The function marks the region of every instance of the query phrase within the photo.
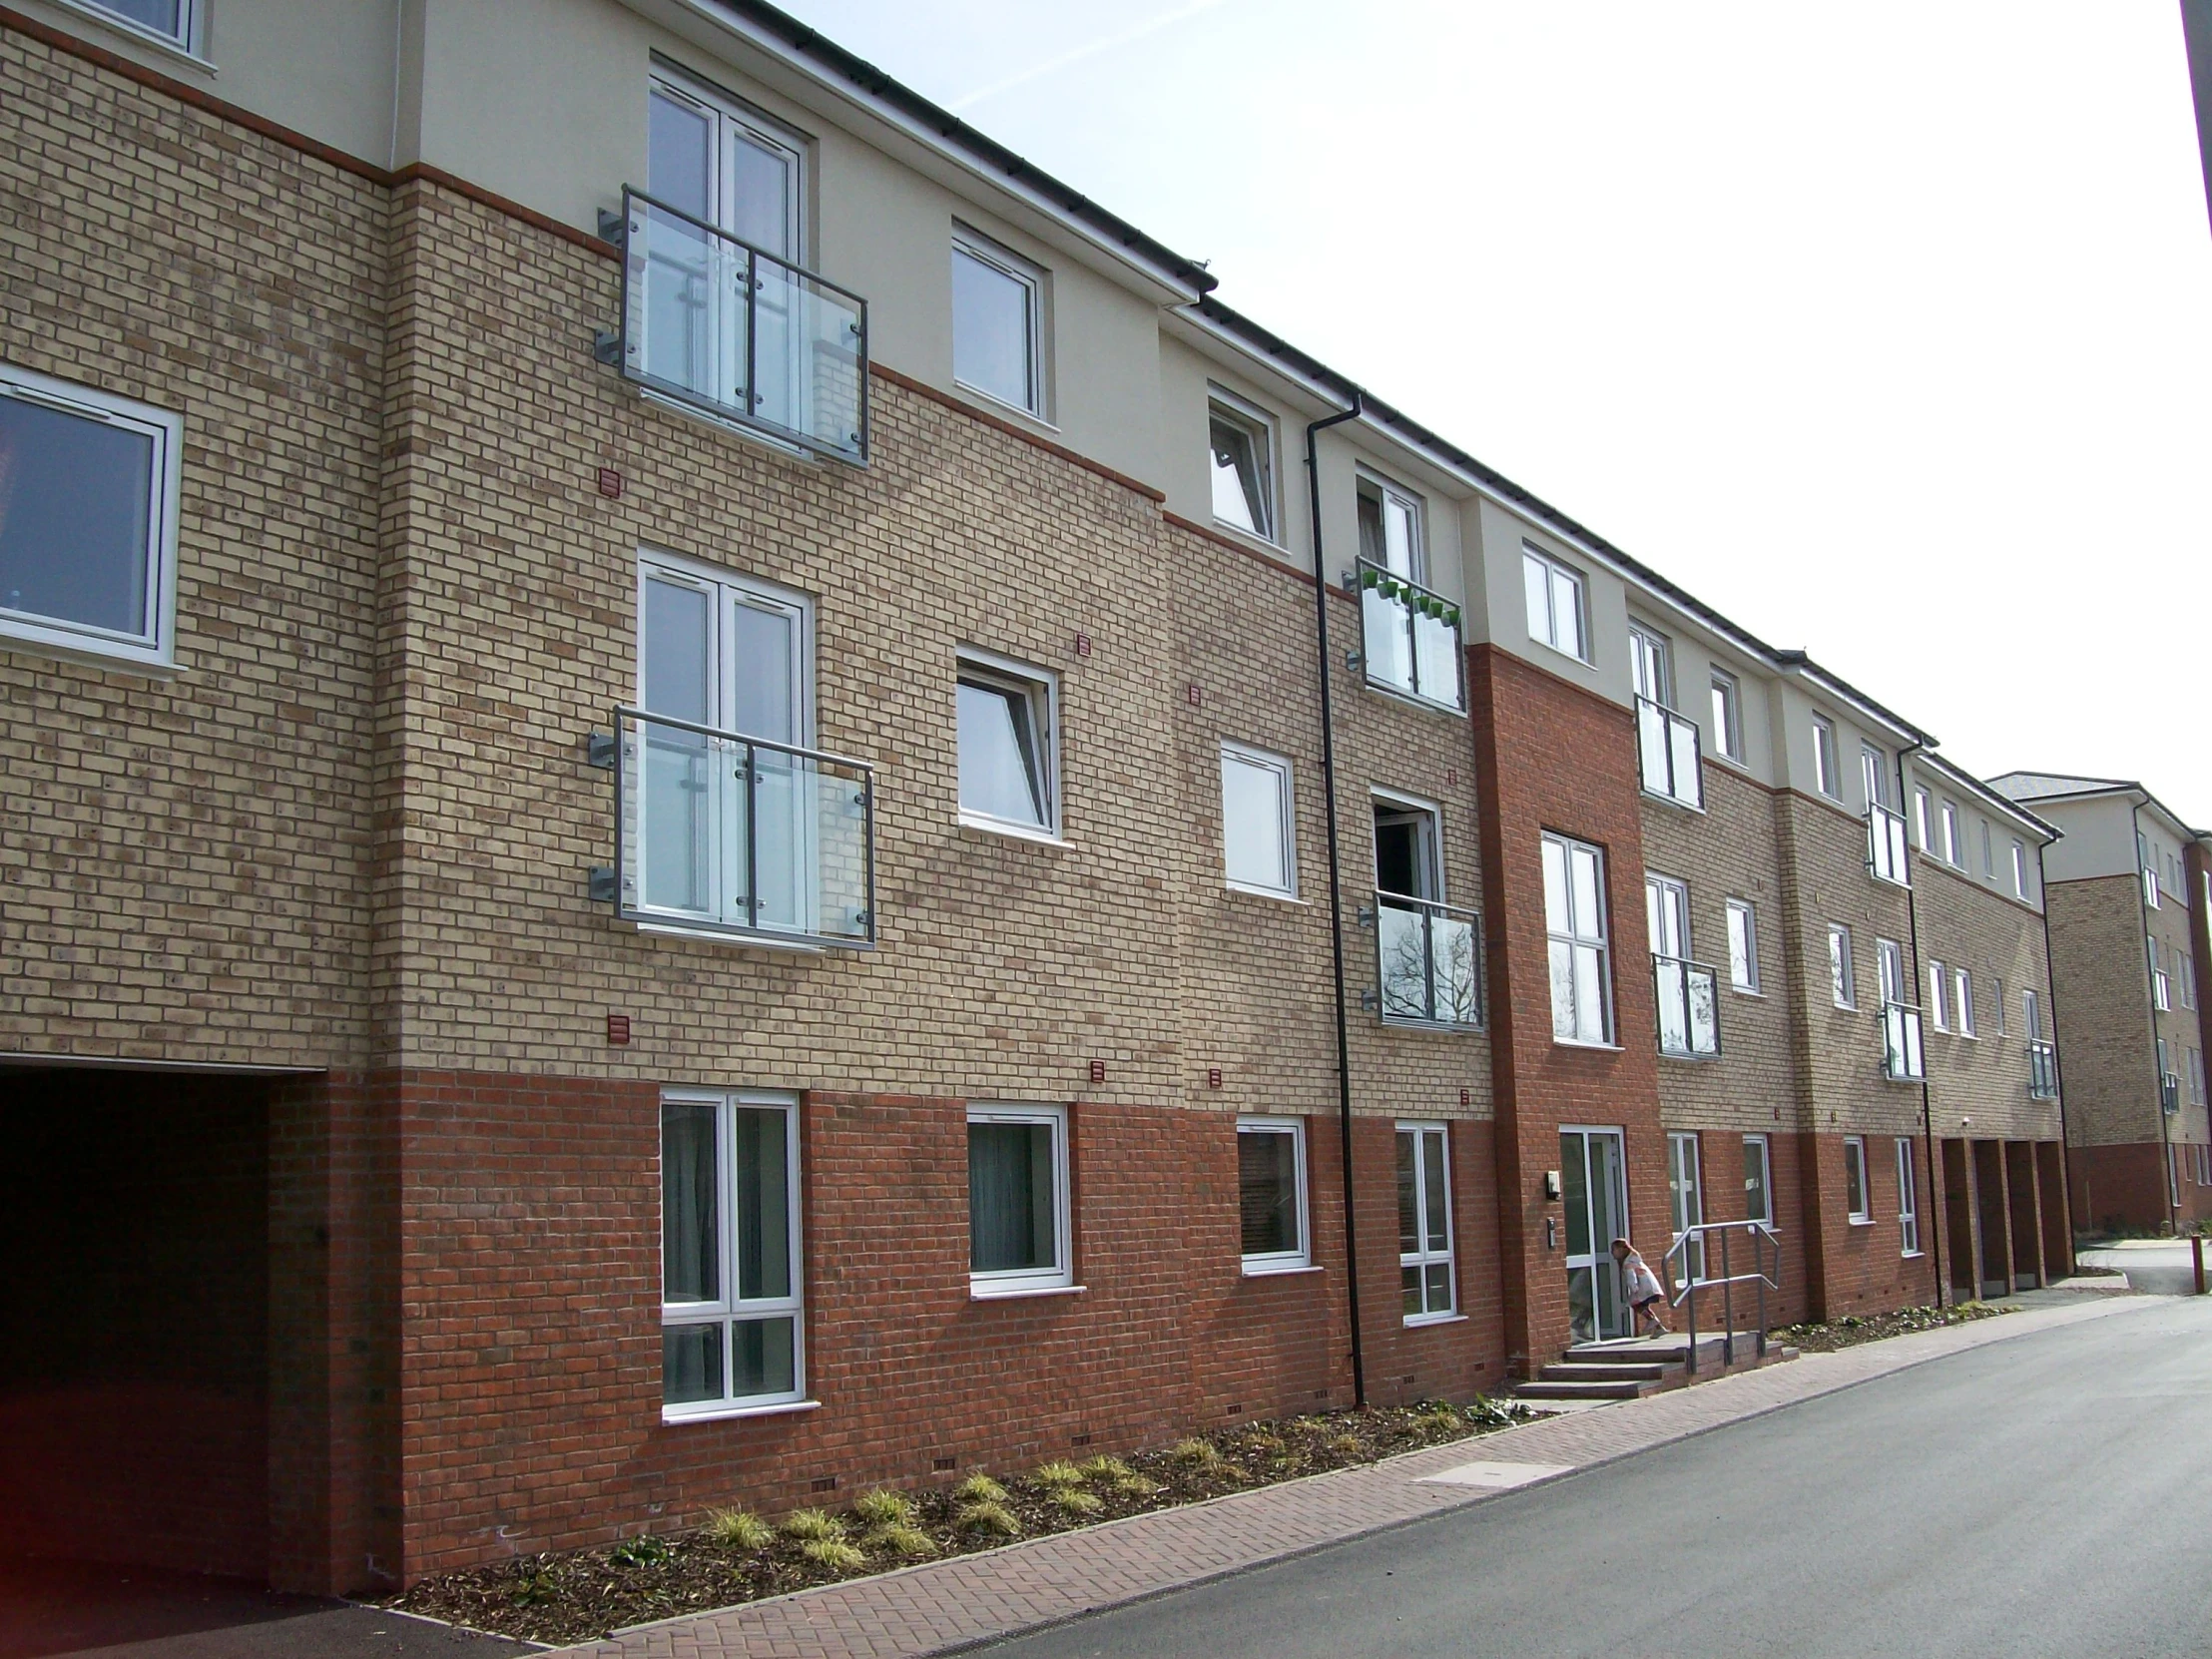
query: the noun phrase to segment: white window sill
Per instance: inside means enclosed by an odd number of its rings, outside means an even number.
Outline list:
[[[1876,1225],[1870,1216],[1853,1216],[1848,1218],[1849,1225],[1853,1227],[1871,1227]]]
[[[1701,805],[1684,801],[1676,797],[1646,788],[1640,788],[1640,798],[1700,816],[1706,816],[1706,809]]]
[[[97,668],[155,678],[174,678],[182,672],[166,648],[117,642],[112,645],[69,629],[44,627],[25,619],[0,620],[0,651],[15,651],[63,660]]]
[[[826,947],[799,941],[785,941],[767,935],[735,934],[715,929],[686,926],[679,922],[639,922],[632,923],[640,933],[684,938],[745,949],[758,949],[806,955],[824,955]]]
[[[1275,902],[1300,907],[1310,907],[1310,901],[1305,900],[1293,892],[1240,884],[1235,882],[1225,882],[1225,891],[1234,894],[1271,900]]]
[[[1919,1250],[1901,1251],[1901,1260],[1914,1260],[1925,1259],[1927,1252]]]
[[[1766,999],[1766,993],[1757,989],[1731,985],[1731,990],[1734,995],[1747,999],[1760,1000]]]
[[[1421,1328],[1469,1322],[1470,1317],[1462,1313],[1448,1313],[1450,1314],[1429,1315],[1402,1318],[1401,1324],[1403,1328]]]
[[[1594,664],[1587,659],[1579,657],[1548,641],[1528,635],[1528,641],[1531,646],[1547,654],[1573,664],[1578,668],[1588,672],[1594,668]]]
[[[663,1425],[675,1426],[688,1423],[804,1413],[820,1409],[822,1404],[819,1400],[803,1399],[700,1409],[671,1408],[664,1406],[662,1416]]]
[[[1621,1053],[1626,1051],[1620,1044],[1607,1042],[1593,1042],[1562,1038],[1555,1035],[1552,1040],[1555,1047],[1578,1049],[1587,1051]]]
[[[1251,544],[1255,549],[1275,558],[1287,561],[1291,556],[1291,549],[1284,543],[1215,517],[1211,525],[1217,532],[1237,541]]]
[[[1060,833],[997,820],[980,815],[962,812],[957,821],[961,829],[1044,845],[1061,847],[1072,846],[1073,842]]]
[[[1057,438],[1061,429],[1038,411],[1028,407],[1011,403],[991,392],[954,377],[952,384],[956,390],[976,399],[990,411],[1010,415]]]
[[[1066,1284],[1036,1287],[991,1288],[990,1284],[971,1281],[969,1301],[974,1302],[996,1302],[1079,1295],[1087,1294],[1087,1286]]]
[[[1248,1262],[1242,1268],[1242,1277],[1247,1279],[1270,1278],[1281,1278],[1321,1274],[1326,1270],[1322,1265],[1307,1263],[1279,1265],[1254,1265]]]
[[[147,46],[183,63],[191,65],[211,77],[219,73],[217,65],[178,42],[175,38],[135,23],[128,19],[83,3],[79,0],[53,0],[54,4],[137,44]]]

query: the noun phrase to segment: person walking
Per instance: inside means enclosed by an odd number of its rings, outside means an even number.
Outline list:
[[[1657,1276],[1625,1237],[1612,1240],[1611,1252],[1621,1272],[1624,1298],[1630,1306],[1641,1335],[1660,1336],[1671,1335],[1671,1330],[1658,1312],[1665,1302],[1664,1288]],[[1647,1320],[1650,1328],[1647,1332],[1641,1328]]]

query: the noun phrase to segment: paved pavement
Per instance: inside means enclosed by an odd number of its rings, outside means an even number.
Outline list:
[[[2135,1297],[2058,1297],[2022,1313],[1821,1355],[1598,1410],[1562,1416],[1400,1458],[896,1573],[625,1632],[579,1651],[598,1659],[882,1659],[943,1652],[1196,1585],[1477,1504],[1535,1502],[1552,1481],[1602,1495],[1611,1481],[1566,1480],[1564,1476],[1891,1376],[1931,1360],[1987,1349],[2022,1356],[2071,1327],[2139,1322],[2172,1305]],[[1576,1571],[1594,1580],[1642,1581],[1634,1550],[1610,1556],[1575,1550]],[[1800,1492],[1807,1505],[1784,1530],[1816,1567],[1832,1546],[1825,1532],[1806,1532],[1803,1517],[1819,1511],[1819,1492]],[[1233,1651],[1191,1625],[1180,1635],[1110,1652]],[[1521,1651],[1559,1652],[1556,1605],[1541,1635],[1524,1635]],[[1661,1519],[1649,1542],[1661,1545],[1681,1530],[1686,1511]],[[1086,1640],[1109,1627],[1103,1619],[1069,1627],[1065,1641]],[[1709,1568],[1732,1572],[1729,1551],[1707,1550]],[[1087,1652],[1089,1648],[1046,1645],[1035,1652]],[[2040,1546],[2022,1560],[2050,1559]],[[1154,1616],[1134,1609],[1115,1619]]]
[[[2212,1301],[2108,1297],[2095,1319],[2024,1313],[1967,1330],[2012,1328],[2007,1337],[1712,1433],[1661,1446],[1616,1467],[1504,1492],[1474,1507],[988,1647],[995,1659],[1123,1659],[1203,1652],[1212,1659],[1480,1659],[1495,1655],[1848,1659],[1893,1655],[2030,1656],[2108,1654],[2154,1659],[2207,1653],[2208,1575],[2198,1529],[2212,1475]],[[1663,1398],[1683,1402],[1817,1367],[1820,1358]],[[1504,1456],[1506,1436],[1478,1443],[1485,1457]],[[1591,1425],[1629,1415],[1625,1407],[1576,1419]]]
[[[533,1647],[382,1611],[319,1598],[276,1594],[238,1581],[147,1568],[0,1558],[0,1659],[359,1659],[366,1655],[403,1659],[490,1659],[536,1651]]]

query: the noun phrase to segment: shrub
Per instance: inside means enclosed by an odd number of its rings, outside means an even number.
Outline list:
[[[956,1511],[953,1519],[955,1527],[963,1532],[1008,1537],[1020,1536],[1022,1529],[1019,1520],[1003,1502],[985,1499],[964,1504]]]
[[[868,1560],[864,1552],[850,1543],[838,1538],[815,1538],[804,1541],[800,1547],[802,1555],[815,1564],[830,1570],[843,1572],[865,1567]]]
[[[1038,1484],[1049,1489],[1072,1488],[1082,1485],[1085,1477],[1082,1469],[1074,1463],[1066,1460],[1054,1460],[1041,1465],[1032,1471],[1031,1478]]]
[[[1072,1514],[1087,1515],[1099,1513],[1104,1507],[1102,1500],[1096,1496],[1077,1487],[1057,1486],[1049,1490],[1049,1501],[1057,1507]]]
[[[781,1524],[781,1531],[788,1537],[801,1543],[842,1541],[846,1530],[842,1522],[820,1508],[803,1508],[786,1517]]]
[[[773,1541],[776,1531],[765,1521],[741,1507],[713,1512],[704,1530],[711,1541],[729,1547],[752,1550],[763,1548]]]
[[[899,1523],[880,1526],[866,1534],[862,1541],[868,1548],[886,1550],[901,1557],[914,1558],[927,1557],[937,1553],[938,1546],[928,1534],[912,1524]]]
[[[911,1499],[901,1493],[885,1488],[877,1488],[861,1494],[852,1505],[854,1514],[862,1521],[877,1529],[911,1525],[915,1517],[915,1510]]]
[[[1004,1503],[1008,1495],[1005,1488],[988,1476],[980,1473],[968,1476],[954,1488],[954,1497],[964,1503]]]
[[[1156,1489],[1124,1461],[1110,1455],[1100,1455],[1087,1460],[1081,1467],[1086,1482],[1119,1492],[1149,1494]]]
[[[617,1543],[610,1552],[610,1558],[615,1562],[626,1567],[648,1567],[664,1563],[671,1553],[668,1544],[658,1536],[643,1535]]]

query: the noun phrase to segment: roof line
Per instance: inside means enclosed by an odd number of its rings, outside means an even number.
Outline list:
[[[1220,281],[1202,265],[1170,249],[871,64],[764,0],[712,0],[715,5],[766,32],[790,50],[934,134],[941,142],[963,154],[980,172],[1008,179],[1038,194],[1052,208],[1161,273],[1172,282],[1204,295]]]

